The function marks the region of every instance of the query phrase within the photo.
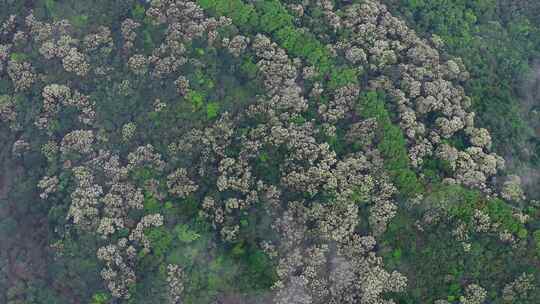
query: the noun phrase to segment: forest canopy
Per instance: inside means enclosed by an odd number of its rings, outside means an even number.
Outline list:
[[[485,304],[540,303],[540,6],[537,1],[485,0],[94,0],[0,0],[0,304],[118,304],[123,303],[248,304]]]

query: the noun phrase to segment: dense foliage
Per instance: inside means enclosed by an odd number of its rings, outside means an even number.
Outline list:
[[[362,0],[346,1],[324,0],[124,0],[110,1],[42,0],[34,1],[0,0],[0,242],[0,303],[175,303],[373,304],[378,303],[540,303],[540,163],[538,65],[540,50],[540,5],[533,1],[481,0]]]

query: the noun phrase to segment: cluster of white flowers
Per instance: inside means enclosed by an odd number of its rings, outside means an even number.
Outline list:
[[[182,268],[178,265],[173,264],[169,264],[167,267],[167,281],[169,289],[169,304],[182,304],[181,296],[184,290],[184,286],[183,282],[184,278],[184,273]]]
[[[58,177],[54,176],[50,177],[51,176],[45,176],[38,182],[38,186],[41,190],[42,188],[42,193],[40,194],[40,198],[44,200],[48,198],[49,194],[56,192],[58,189],[59,180]]]
[[[60,150],[62,154],[73,153],[87,154],[91,153],[94,149],[95,136],[93,130],[75,130],[65,135],[62,141],[60,146]]]
[[[179,197],[184,198],[197,190],[198,186],[188,177],[187,170],[183,168],[179,168],[169,175],[167,177],[167,185],[170,193]]]

